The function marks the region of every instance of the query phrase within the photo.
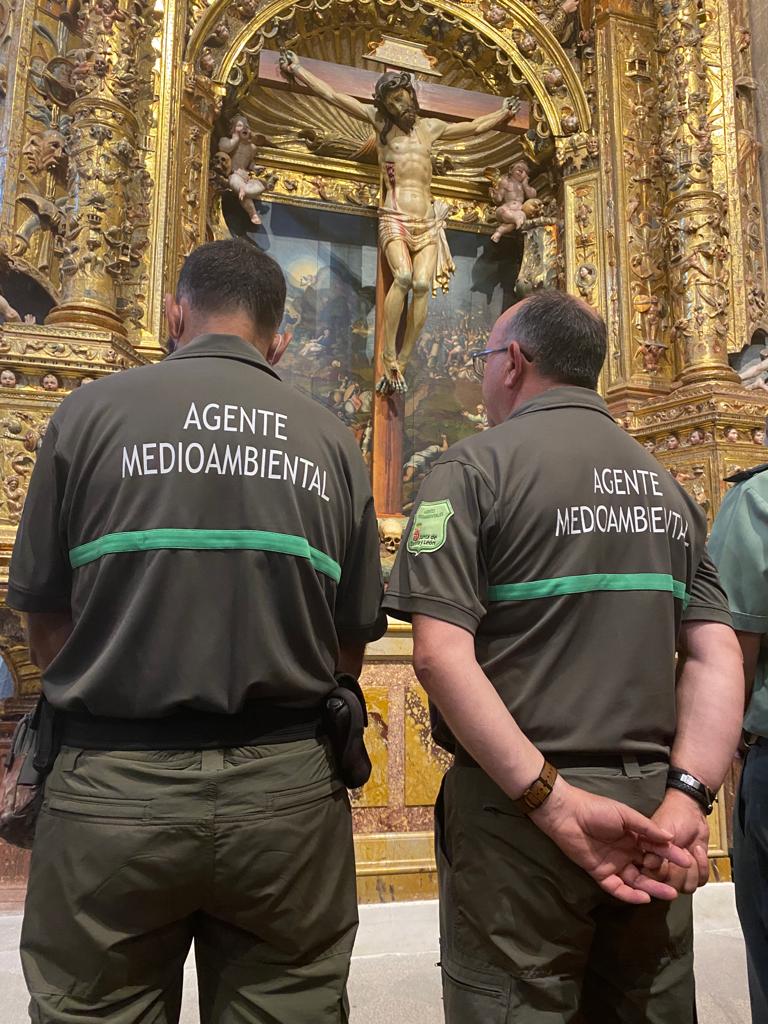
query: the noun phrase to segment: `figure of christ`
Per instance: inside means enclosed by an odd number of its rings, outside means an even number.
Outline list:
[[[304,68],[293,51],[282,51],[280,61],[282,71],[317,95],[359,120],[369,123],[375,128],[379,164],[382,171],[384,196],[379,212],[379,243],[394,278],[384,300],[383,376],[376,386],[380,394],[404,393],[407,389],[404,371],[427,317],[430,294],[439,286],[446,290],[455,268],[448,246],[445,230],[449,209],[445,204],[434,201],[431,192],[432,168],[431,149],[437,141],[461,141],[497,128],[518,110],[520,100],[516,97],[505,99],[499,110],[470,121],[455,123],[420,116],[415,89],[409,73],[387,72],[377,80],[372,103],[365,103],[335,90]],[[399,324],[409,292],[411,296],[402,345],[399,354],[396,347]]]

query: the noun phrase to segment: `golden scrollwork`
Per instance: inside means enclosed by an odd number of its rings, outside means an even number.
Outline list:
[[[658,110],[660,69],[655,51],[654,27],[638,19],[631,23],[622,18],[607,18],[598,28],[602,51],[599,66],[602,107],[600,121],[601,148],[604,170],[607,226],[606,235],[609,272],[609,327],[611,334],[610,358],[606,370],[606,384],[613,390],[621,388],[628,394],[656,389],[672,378],[676,366],[665,328],[669,306],[665,260],[659,258],[664,239],[664,192]],[[613,103],[605,97],[614,89]],[[620,336],[618,322],[624,323]]]
[[[603,285],[603,248],[602,207],[599,177],[597,173],[592,171],[567,179],[565,185],[565,227],[567,276],[566,283],[568,291],[579,295],[592,306],[603,311],[605,304]]]
[[[755,108],[757,83],[752,68],[752,41],[749,29],[749,12],[744,0],[733,0],[728,4],[707,10],[702,48],[710,89],[709,122],[712,128],[713,186],[715,191],[726,197],[730,243],[729,266],[733,294],[730,309],[732,323],[728,349],[736,353],[750,340],[758,329],[768,327],[768,313],[766,309],[765,230],[760,204],[759,157]]]

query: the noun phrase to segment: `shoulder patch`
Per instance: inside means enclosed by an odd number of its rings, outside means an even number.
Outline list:
[[[446,542],[448,520],[455,514],[450,500],[444,499],[438,501],[425,501],[421,502],[415,514],[413,523],[407,543],[407,550],[416,555],[438,551]]]
[[[725,482],[734,483],[740,483],[745,482],[755,476],[768,470],[768,463],[764,463],[746,470],[741,471],[724,478]]]

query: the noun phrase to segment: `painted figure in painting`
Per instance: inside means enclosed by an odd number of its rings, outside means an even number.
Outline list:
[[[405,393],[404,371],[426,319],[430,295],[439,286],[446,290],[455,269],[446,238],[447,206],[432,199],[432,148],[437,141],[459,141],[500,127],[519,107],[519,98],[506,98],[499,110],[471,121],[450,124],[439,119],[421,117],[412,77],[406,72],[387,72],[377,80],[372,104],[367,104],[335,90],[305,69],[292,51],[282,51],[280,62],[283,72],[319,96],[357,119],[375,126],[379,164],[382,172],[384,194],[379,213],[379,243],[394,277],[384,302],[383,376],[376,387],[381,394]],[[402,346],[398,353],[396,345],[399,324],[409,292],[411,296]]]
[[[540,210],[540,203],[537,199],[537,191],[529,183],[529,174],[528,165],[523,161],[518,161],[509,168],[490,189],[491,198],[497,204],[496,218],[499,225],[492,237],[492,242],[497,242],[505,235],[523,228],[529,216],[536,216]]]

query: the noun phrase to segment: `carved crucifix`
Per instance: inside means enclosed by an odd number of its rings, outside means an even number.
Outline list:
[[[412,78],[407,72],[388,71],[377,80],[371,104],[334,88],[307,70],[292,51],[284,51],[280,58],[281,71],[307,89],[357,119],[371,124],[376,132],[378,158],[382,174],[383,199],[379,210],[379,243],[392,275],[383,306],[384,333],[382,359],[383,375],[376,388],[381,394],[390,395],[407,391],[404,371],[427,317],[430,293],[440,286],[446,291],[454,268],[444,231],[450,208],[432,197],[432,149],[438,141],[462,141],[506,125],[521,105],[517,96],[503,100],[501,107],[471,120],[450,123],[442,119],[422,116]],[[397,349],[398,330],[409,293],[411,297],[401,347]]]

